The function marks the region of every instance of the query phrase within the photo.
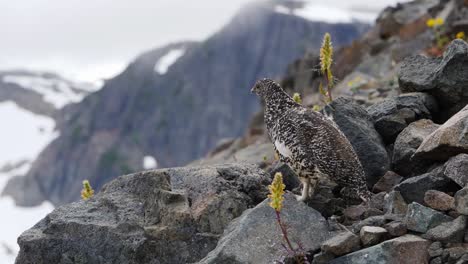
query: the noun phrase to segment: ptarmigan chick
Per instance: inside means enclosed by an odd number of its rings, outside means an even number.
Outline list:
[[[276,83],[269,79],[264,79],[257,82],[251,90],[265,101],[264,117],[269,136],[275,147],[281,161],[287,164],[295,171],[303,185],[302,195],[297,200],[304,201],[314,192],[320,175],[325,175],[343,187],[342,194],[346,197],[366,201],[370,199],[371,194],[367,188],[365,178],[365,172],[352,146],[343,133],[339,130],[334,122],[315,111],[304,107],[297,103]]]

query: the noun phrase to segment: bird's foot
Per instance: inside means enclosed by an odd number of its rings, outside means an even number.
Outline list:
[[[297,201],[304,202],[307,198],[307,197],[300,195],[295,195]]]

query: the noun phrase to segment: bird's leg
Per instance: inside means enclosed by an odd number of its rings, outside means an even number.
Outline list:
[[[302,192],[301,196],[296,196],[297,200],[300,201],[305,201],[309,196],[310,181],[309,178],[305,177],[301,177],[299,178],[303,185]]]
[[[318,185],[319,179],[315,177],[313,177],[309,179],[310,184],[309,193],[309,197],[313,197],[313,195],[314,195]]]

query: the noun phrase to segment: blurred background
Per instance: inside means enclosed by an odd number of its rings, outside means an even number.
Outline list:
[[[368,30],[384,7],[397,4],[392,0],[355,0],[261,1],[239,0],[224,1],[206,0],[193,1],[171,0],[105,0],[93,1],[29,0],[12,1],[0,0],[0,121],[0,210],[4,212],[0,220],[0,263],[13,263],[18,249],[16,238],[57,206],[80,199],[81,182],[87,178],[96,190],[116,176],[146,169],[185,165],[204,156],[220,142],[242,135],[254,113],[260,109],[260,102],[248,92],[256,79],[264,77],[276,78],[284,75],[291,63],[296,59],[318,51],[324,32],[330,32],[336,48],[351,43]]]

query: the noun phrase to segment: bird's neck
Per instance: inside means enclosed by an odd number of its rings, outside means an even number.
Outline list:
[[[288,109],[299,106],[291,97],[284,92],[278,92],[278,93],[268,97],[265,101],[265,115],[266,121],[268,126],[269,121],[277,120],[279,118],[284,114],[285,114]]]

